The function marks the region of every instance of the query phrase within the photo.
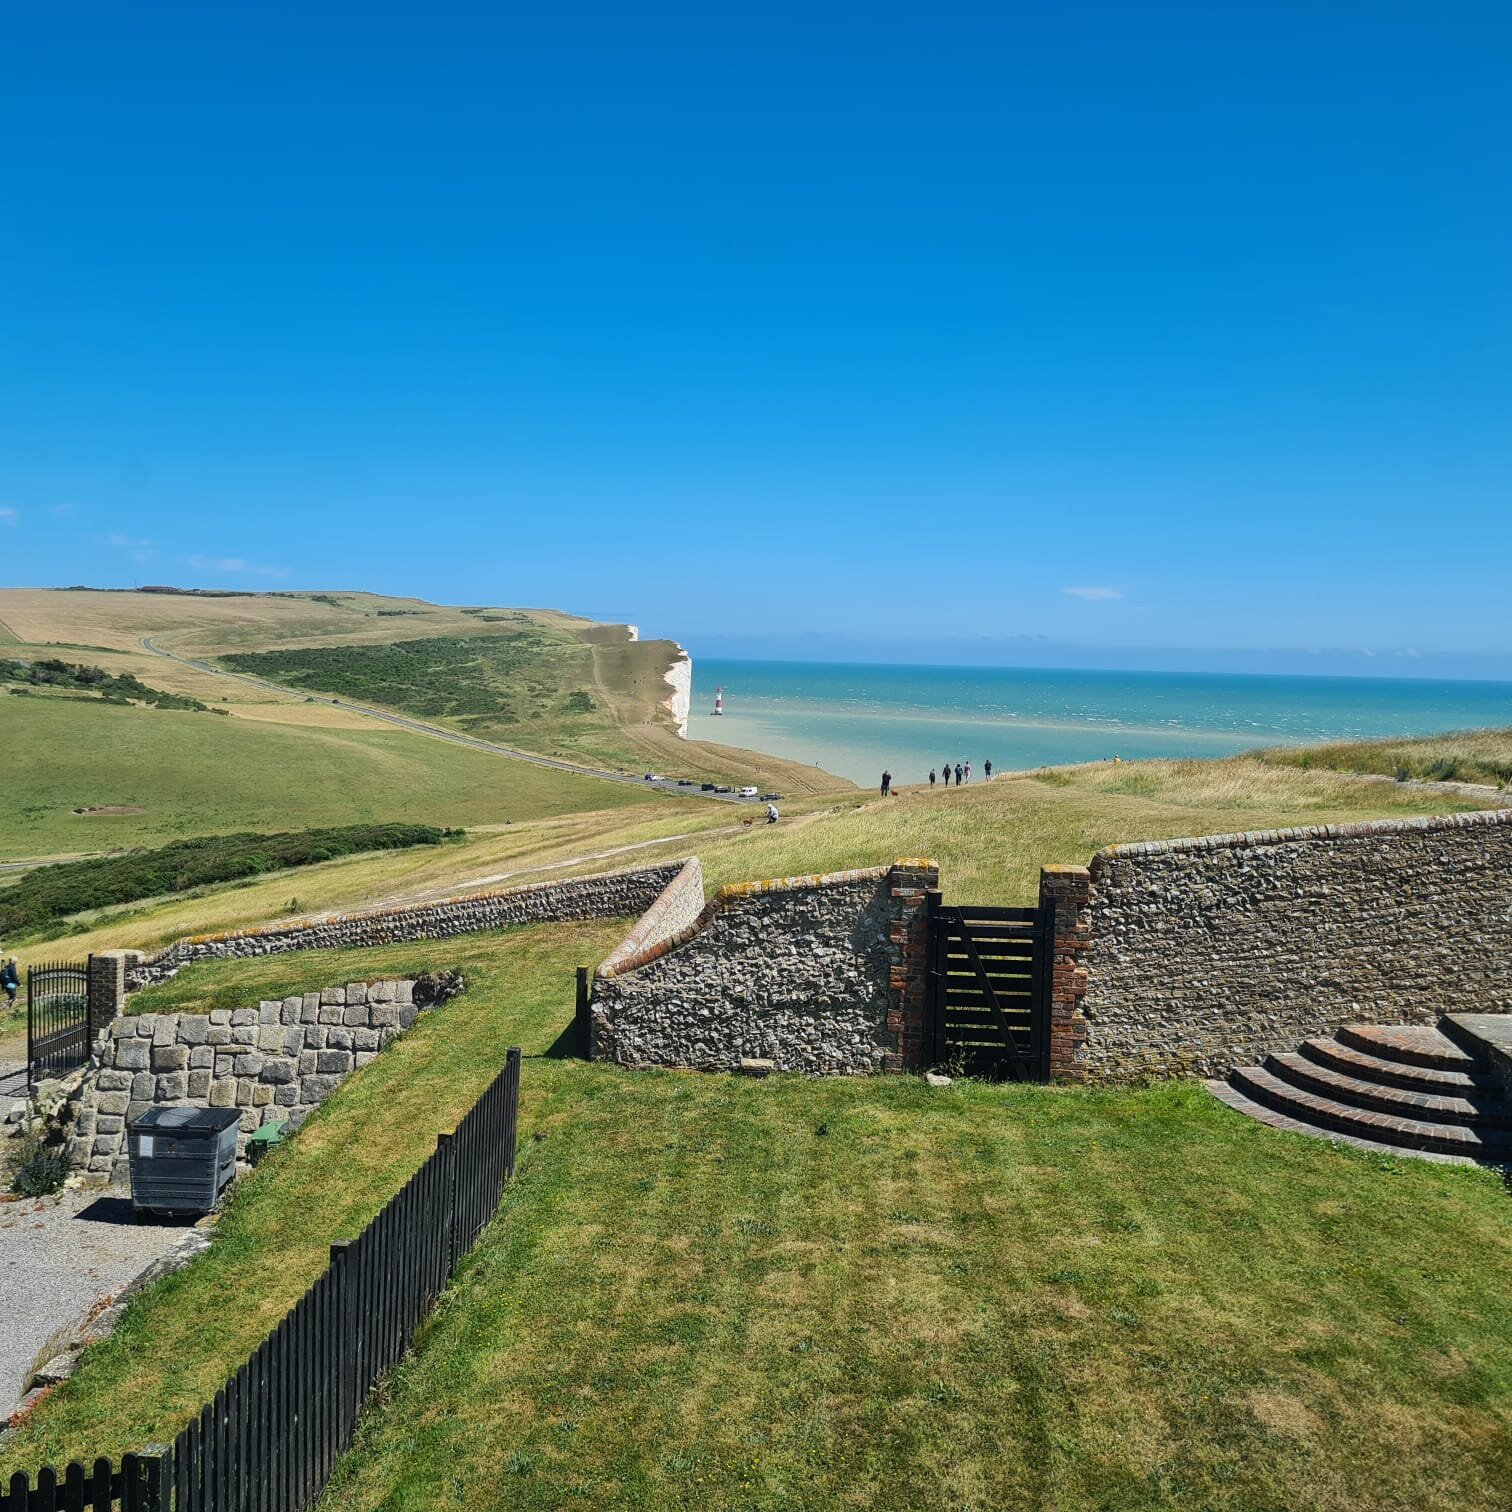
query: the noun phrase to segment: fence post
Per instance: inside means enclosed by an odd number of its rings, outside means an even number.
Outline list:
[[[926,892],[925,1025],[926,1065],[938,1065],[946,1059],[947,1051],[944,1033],[938,934],[942,891],[937,887]]]
[[[585,1059],[591,1058],[591,996],[590,967],[580,964],[576,970],[576,991],[575,1024],[579,1054]]]
[[[448,1280],[454,1275],[459,1256],[459,1247],[457,1233],[458,1215],[457,1188],[458,1163],[456,1157],[455,1129],[439,1132],[437,1138],[437,1152],[442,1156],[446,1171],[443,1181],[443,1190],[446,1194],[447,1208],[445,1231],[447,1238],[446,1275]]]
[[[356,1415],[353,1398],[355,1392],[357,1343],[355,1309],[348,1254],[352,1241],[344,1240],[331,1243],[329,1250],[329,1268],[336,1295],[336,1314],[339,1321],[334,1390],[336,1401],[336,1420],[338,1452],[349,1442]]]
[[[506,1155],[504,1175],[506,1182],[513,1179],[516,1167],[519,1095],[521,1064],[521,1051],[519,1047],[513,1047],[508,1050],[505,1069],[506,1115],[505,1139]]]
[[[122,1512],[169,1512],[172,1502],[171,1447],[155,1443],[147,1446],[139,1454],[124,1456],[122,1463]]]

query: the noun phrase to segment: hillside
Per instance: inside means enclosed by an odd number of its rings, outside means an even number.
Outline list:
[[[668,707],[666,672],[682,653],[673,643],[634,641],[629,630],[550,611],[447,607],[359,594],[196,595],[132,592],[0,590],[0,691],[7,722],[8,779],[0,793],[0,859],[73,854],[195,833],[397,819],[470,826],[644,802],[620,786],[467,750],[373,719],[354,702],[421,715],[429,723],[580,765],[636,773],[652,765],[702,780],[747,781],[788,793],[845,788],[839,778],[778,759],[678,738]],[[216,659],[257,670],[257,685],[216,671]],[[43,678],[32,670],[45,661],[71,670]],[[172,714],[199,707],[228,718]]]

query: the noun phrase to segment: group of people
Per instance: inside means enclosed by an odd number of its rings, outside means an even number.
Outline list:
[[[958,761],[953,764],[948,761],[942,767],[943,782],[946,787],[950,785],[953,775],[957,786],[963,786],[970,782],[972,771],[972,764],[968,761],[964,763]],[[992,762],[989,758],[984,764],[985,779],[991,781],[993,769]],[[935,770],[931,769],[928,779],[931,787],[936,785],[937,775]]]
[[[963,786],[970,782],[973,767],[969,761],[964,763],[958,761],[953,764],[947,761],[943,766],[943,780],[946,787],[950,785],[953,776],[957,786]],[[883,771],[880,782],[880,792],[883,797],[889,796],[892,792],[893,777],[889,769]],[[931,788],[935,788],[940,774],[934,769],[930,769],[928,776],[928,781]],[[983,766],[986,781],[991,781],[993,770],[993,763],[988,759]]]

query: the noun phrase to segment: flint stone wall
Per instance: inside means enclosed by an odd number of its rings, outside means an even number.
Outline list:
[[[80,1093],[69,1150],[72,1166],[101,1178],[123,1178],[127,1168],[126,1130],[128,1123],[153,1106],[233,1107],[242,1109],[237,1156],[244,1157],[248,1136],[264,1123],[287,1122],[296,1128],[347,1076],[369,1064],[385,1044],[411,1026],[421,1010],[411,979],[342,985],[249,1007],[203,1014],[145,1014],[117,1018],[98,1042]]]
[[[678,861],[645,868],[549,882],[422,905],[338,915],[319,920],[179,940],[151,958],[127,967],[127,984],[131,991],[171,978],[183,964],[194,960],[245,958],[319,948],[361,947],[406,941],[437,940],[471,932],[533,922],[566,922],[640,914],[651,906],[685,863]]]
[[[1355,1022],[1430,1025],[1449,1012],[1512,1012],[1512,815],[1506,810],[1115,846],[1093,857],[1082,956],[1086,977],[1079,1008],[1087,1024],[1082,1066],[1092,1080],[1125,1081],[1151,1076],[1216,1076]]]
[[[917,1063],[922,1047],[922,1003],[911,990],[914,954],[921,955],[925,891],[938,883],[933,863],[920,862],[826,875],[738,885],[722,889],[689,927],[669,936],[656,926],[646,932],[657,937],[616,952],[594,978],[590,1011],[590,1057],[630,1066],[658,1065],[730,1072],[750,1060],[770,1062],[775,1070],[851,1074],[897,1069]]]

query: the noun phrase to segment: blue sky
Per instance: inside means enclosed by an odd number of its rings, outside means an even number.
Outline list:
[[[549,604],[634,621],[710,652],[923,656],[1199,664],[1511,675],[1512,209],[1505,155],[1512,136],[1512,9],[1491,4],[1076,5],[11,6],[0,27],[0,582],[375,589],[448,601]]]

